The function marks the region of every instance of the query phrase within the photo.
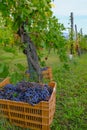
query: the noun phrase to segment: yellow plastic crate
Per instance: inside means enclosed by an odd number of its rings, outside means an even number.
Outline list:
[[[43,78],[48,79],[51,81],[52,80],[53,80],[52,72],[52,68],[51,67],[47,67],[47,70],[43,70],[42,73]],[[29,77],[29,73],[26,73],[26,76]]]
[[[4,86],[9,83],[10,83],[10,78],[9,77],[5,78],[1,83],[0,81],[0,87]]]
[[[51,82],[50,81],[49,86],[53,87],[53,91],[50,98],[48,102],[46,101],[42,101],[39,103],[33,106],[27,103],[22,102],[18,102],[9,100],[6,100],[0,99],[0,112],[4,114],[2,115],[7,119],[13,124],[17,126],[19,126],[23,128],[30,128],[32,130],[50,130],[50,124],[52,123],[55,111],[56,97],[56,84],[55,82]],[[3,84],[1,85],[5,85],[4,81]],[[5,81],[7,80],[3,80]]]
[[[42,71],[43,78],[45,78],[51,80],[53,79],[52,74],[52,68],[51,67],[47,67],[47,70]]]

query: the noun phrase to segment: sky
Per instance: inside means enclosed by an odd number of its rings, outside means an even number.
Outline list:
[[[69,28],[70,26],[70,19],[69,21],[70,17],[70,13],[73,12],[74,22],[74,27],[76,23],[77,27],[77,31],[79,32],[82,27],[82,30],[83,34],[87,34],[87,0],[54,0],[55,7],[52,8],[53,14],[58,18],[59,22],[59,23],[63,23],[65,27],[65,28]]]

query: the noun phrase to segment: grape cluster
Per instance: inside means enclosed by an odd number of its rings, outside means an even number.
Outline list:
[[[0,89],[0,99],[5,99],[9,100],[18,101],[26,102],[32,105],[39,103],[41,101],[49,101],[49,99],[51,95],[53,90],[52,87],[51,87],[46,84],[42,84],[34,82],[30,82],[22,81],[20,82],[19,82],[15,85],[11,84],[7,84],[7,85]]]
[[[45,68],[41,68],[41,71],[44,71],[48,69],[48,67],[43,67]]]

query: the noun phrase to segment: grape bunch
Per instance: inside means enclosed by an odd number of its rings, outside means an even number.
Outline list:
[[[45,68],[41,68],[41,71],[45,71],[49,68],[47,67],[43,67]]]
[[[15,85],[11,84],[7,84],[7,85],[0,89],[0,99],[5,99],[9,100],[18,101],[26,102],[32,105],[37,104],[41,101],[49,101],[49,99],[53,91],[53,88],[49,86],[46,84],[42,84],[34,82],[20,81],[22,82],[19,82]]]

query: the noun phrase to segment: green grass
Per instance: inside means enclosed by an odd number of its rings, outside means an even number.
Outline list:
[[[24,65],[25,66],[27,66],[26,60],[26,56],[23,54],[21,50],[19,51],[20,50],[16,50],[16,53],[12,54],[14,53],[5,52],[4,50],[0,50],[0,63],[3,62],[7,63],[8,65],[9,63],[10,68],[14,67],[16,65],[14,64],[20,63]],[[17,48],[16,47],[16,49],[17,49]]]
[[[80,56],[82,57],[74,57],[71,62],[70,60],[68,63],[69,65],[69,70],[67,70],[64,68],[62,63],[60,63],[59,59],[57,55],[57,54],[52,51],[48,58],[48,59],[46,62],[46,66],[51,66],[53,71],[53,80],[57,82],[56,101],[56,109],[53,121],[51,126],[51,130],[87,130],[87,59],[87,54],[83,55]],[[26,67],[27,67],[26,58],[21,52],[16,55],[15,56],[11,54],[11,55],[4,53],[4,51],[2,51],[2,53],[0,57],[0,62],[6,62],[8,65],[10,61],[11,63],[11,67],[15,67],[15,63],[21,63]],[[44,56],[43,60],[47,54],[47,52],[44,52]],[[12,60],[13,56],[15,58]]]
[[[54,76],[55,80],[57,83],[57,91],[56,98],[57,96],[56,103],[56,109],[55,116],[54,120],[52,124],[52,130],[87,130],[87,96],[87,74],[86,69],[87,71],[86,65],[87,67],[87,60],[86,62],[87,55],[82,55],[80,58],[76,57],[69,63],[70,66],[70,70],[66,70],[60,66],[59,68],[55,68],[54,71]]]

